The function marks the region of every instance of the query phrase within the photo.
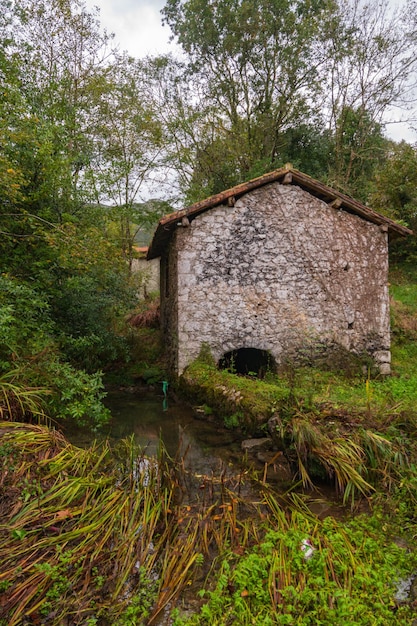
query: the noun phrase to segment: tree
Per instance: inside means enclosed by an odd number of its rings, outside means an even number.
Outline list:
[[[356,0],[341,0],[333,20],[327,23],[327,37],[323,40],[327,48],[322,53],[327,62],[323,65],[322,86],[323,110],[328,120],[328,127],[334,138],[334,148],[332,164],[329,174],[330,182],[348,193],[358,194],[363,187],[365,176],[370,177],[383,156],[386,145],[383,140],[383,126],[388,112],[395,106],[405,107],[411,104],[416,83],[417,57],[417,35],[415,5],[411,2],[404,2],[401,10],[393,7],[389,0],[379,2]],[[366,198],[362,192],[362,200]]]
[[[372,181],[376,170],[385,160],[389,142],[384,135],[382,124],[374,120],[367,110],[360,108],[356,109],[346,106],[340,112],[339,116],[336,120],[336,126],[332,135],[332,147],[333,159],[329,161],[327,177],[330,184],[366,203],[369,198],[369,194],[372,188]]]
[[[417,58],[417,33],[414,2],[405,0],[401,11],[393,11],[388,0],[379,2],[356,0],[289,2],[285,0],[211,0],[168,0],[162,14],[184,51],[183,85],[191,85],[192,98],[188,96],[186,87],[180,105],[177,87],[173,108],[178,112],[175,141],[180,143],[188,165],[182,173],[190,201],[212,192],[281,165],[289,159],[301,164],[313,176],[317,172],[331,184],[366,201],[369,190],[368,181],[383,158],[386,147],[383,124],[393,107],[411,104],[416,80]],[[172,84],[179,85],[180,68]],[[321,167],[327,156],[328,168]]]
[[[85,198],[79,176],[88,159],[92,146],[87,140],[88,114],[93,95],[99,91],[101,72],[107,57],[108,36],[101,34],[94,14],[88,14],[81,0],[59,0],[47,1],[18,0],[13,3],[1,0],[1,38],[0,65],[3,76],[3,97],[0,109],[1,152],[0,157],[0,191],[2,195],[3,267],[26,278],[34,274],[41,263],[49,263],[50,250],[44,236],[59,226],[85,214]]]
[[[385,162],[376,173],[372,198],[373,205],[394,219],[401,221],[414,230],[417,225],[417,149],[404,141],[397,144],[392,143]]]
[[[94,133],[94,112],[109,92],[107,74],[113,57],[108,50],[109,37],[101,32],[94,13],[88,14],[81,0],[18,0],[13,3],[0,0],[0,70],[2,77],[2,98],[0,105],[0,258],[3,275],[2,309],[6,325],[4,337],[0,337],[0,354],[10,352],[5,340],[13,334],[22,357],[14,361],[25,384],[46,385],[54,390],[55,406],[63,407],[58,397],[63,393],[75,397],[80,412],[82,388],[99,391],[98,376],[93,371],[126,354],[126,344],[115,330],[115,318],[122,315],[131,304],[134,291],[129,278],[127,265],[116,245],[107,237],[108,211],[103,215],[94,204],[85,181],[86,172],[95,158],[97,144]],[[38,319],[38,310],[32,310],[38,301],[44,303],[43,320],[38,333],[31,319]],[[17,311],[15,293],[24,293],[32,301]],[[81,368],[91,373],[91,379]]]
[[[396,144],[392,142],[385,161],[376,172],[373,184],[373,190],[370,196],[370,202],[375,209],[395,220],[403,223],[414,231],[414,236],[410,236],[405,240],[400,240],[390,245],[390,252],[393,259],[408,259],[414,262],[417,258],[417,241],[416,237],[417,227],[417,149],[404,141]]]
[[[107,67],[104,87],[94,112],[94,119],[90,132],[95,151],[85,176],[85,181],[96,204],[111,207],[107,214],[118,223],[117,237],[124,256],[131,269],[135,237],[138,230],[155,223],[160,216],[159,207],[155,204],[143,202],[152,189],[152,177],[155,178],[157,170],[162,168],[163,140],[162,126],[156,115],[150,85],[147,62],[136,60],[126,55],[117,55],[113,63]]]
[[[283,162],[289,162],[299,169],[318,179],[327,180],[329,164],[332,160],[334,147],[333,138],[329,130],[325,128],[322,119],[316,117],[311,122],[290,127],[282,136],[282,152]]]
[[[165,181],[169,187],[167,194],[173,204],[193,201],[211,193],[213,188],[210,178],[212,168],[223,167],[224,152],[219,159],[211,160],[206,167],[200,160],[205,157],[201,151],[204,145],[209,145],[215,140],[218,130],[216,126],[216,115],[214,111],[214,120],[210,112],[211,105],[205,103],[204,90],[187,71],[187,65],[171,56],[162,56],[149,60],[149,86],[154,96],[155,110],[164,132],[164,152],[163,161],[166,167]],[[233,177],[237,176],[234,162],[233,162]]]
[[[316,50],[323,35],[324,25],[332,14],[332,4],[318,0],[310,2],[281,0],[220,0],[216,2],[203,0],[168,0],[163,12],[164,19],[181,45],[187,58],[187,76],[192,77],[195,88],[193,92],[199,122],[200,138],[200,157],[196,154],[201,174],[214,181],[212,191],[216,190],[216,177],[221,181],[229,177],[229,170],[233,170],[236,181],[245,178],[251,171],[270,169],[282,160],[282,134],[290,128],[309,120],[312,103],[317,103],[318,77],[323,60]],[[222,150],[226,156],[223,173],[217,168]]]
[[[102,75],[111,57],[109,46],[111,38],[101,31],[96,12],[88,13],[82,0],[15,0],[10,27],[14,43],[11,51],[20,63],[20,87],[31,115],[36,124],[37,149],[32,150],[25,163],[27,171],[26,199],[32,213],[40,214],[52,222],[64,222],[67,216],[82,211],[84,199],[80,182],[80,175],[91,157],[91,145],[87,131],[90,125],[91,109],[101,89]]]

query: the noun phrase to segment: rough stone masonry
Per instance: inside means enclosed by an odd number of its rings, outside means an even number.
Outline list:
[[[355,354],[368,353],[385,375],[390,369],[390,335],[388,277],[388,242],[387,229],[348,212],[334,208],[298,186],[274,182],[248,192],[239,198],[233,206],[222,204],[196,216],[187,228],[176,229],[161,259],[162,318],[173,370],[179,375],[198,355],[203,343],[208,344],[215,359],[219,360],[226,352],[249,347],[269,351],[278,365],[304,347],[318,342],[338,345]]]

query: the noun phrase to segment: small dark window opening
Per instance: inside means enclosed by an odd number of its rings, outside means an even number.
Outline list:
[[[249,376],[255,376],[259,378],[263,378],[267,372],[276,372],[276,364],[274,359],[268,351],[254,348],[242,348],[225,353],[219,361],[218,366],[221,369],[226,369],[234,373]]]

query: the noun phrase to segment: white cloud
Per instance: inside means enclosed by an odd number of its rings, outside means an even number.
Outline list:
[[[164,1],[134,0],[85,0],[88,11],[97,5],[100,10],[99,19],[102,26],[109,32],[115,34],[115,43],[119,45],[121,50],[127,50],[132,56],[141,57],[151,54],[165,53],[173,48],[169,43],[170,29],[162,26],[160,10],[164,6]]]
[[[417,132],[411,128],[409,124],[405,122],[401,123],[388,123],[386,126],[386,135],[391,139],[398,142],[404,140],[412,144],[416,144],[417,140]]]

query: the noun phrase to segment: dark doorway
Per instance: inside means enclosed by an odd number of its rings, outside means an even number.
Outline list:
[[[238,374],[256,376],[260,378],[264,377],[267,371],[276,372],[276,367],[275,362],[271,354],[267,351],[254,348],[242,348],[225,353],[219,361],[218,366],[221,369],[226,369],[234,373]]]

